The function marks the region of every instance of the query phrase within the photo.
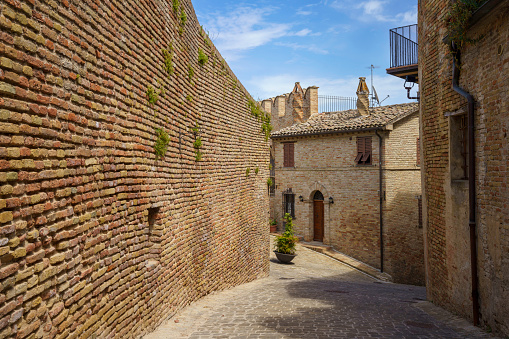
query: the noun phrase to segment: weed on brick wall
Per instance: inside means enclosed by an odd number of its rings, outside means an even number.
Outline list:
[[[158,101],[158,97],[159,95],[151,85],[150,84],[147,88],[146,93],[148,101],[151,105],[153,105]]]
[[[204,66],[208,61],[208,59],[207,54],[206,56],[201,48],[199,50],[199,54],[198,61],[201,66]]]
[[[154,152],[156,156],[156,160],[164,158],[165,154],[166,154],[170,139],[169,135],[163,129],[157,128],[155,129],[157,136],[157,138],[154,147]]]
[[[486,0],[459,0],[451,4],[451,9],[446,17],[446,21],[448,30],[447,33],[449,40],[454,42],[460,48],[466,44],[474,44],[483,38],[480,37],[473,39],[466,36],[467,29],[469,24],[469,21],[472,16],[473,12],[486,2]]]

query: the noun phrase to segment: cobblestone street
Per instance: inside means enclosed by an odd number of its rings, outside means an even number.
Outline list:
[[[212,294],[191,305],[163,324],[154,332],[144,337],[144,339],[211,338],[479,338],[491,338],[490,335],[441,309],[425,301],[425,288],[381,282],[324,255],[299,246],[298,254],[292,265],[280,265],[272,252],[270,277],[237,287],[230,290]]]

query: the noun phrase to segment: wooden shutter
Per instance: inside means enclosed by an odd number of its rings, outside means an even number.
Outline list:
[[[357,156],[355,160],[356,164],[364,164],[368,165],[371,164],[372,152],[372,137],[357,137]]]
[[[364,137],[364,154],[361,160],[362,163],[365,164],[371,164],[372,143],[372,137]]]
[[[360,163],[364,153],[364,147],[365,141],[363,137],[357,137],[357,155],[355,159],[355,161],[358,165]]]
[[[285,143],[284,146],[284,167],[294,167],[294,143]]]
[[[284,163],[283,161],[284,167],[289,167],[288,164],[289,160],[289,156],[288,153],[289,149],[288,145],[290,144],[283,144],[284,150]]]
[[[420,138],[417,138],[417,144],[416,151],[417,149],[416,164],[418,166],[420,166],[421,162],[420,157]]]
[[[289,149],[289,166],[287,167],[294,167],[294,143],[290,143],[289,145],[288,143]]]

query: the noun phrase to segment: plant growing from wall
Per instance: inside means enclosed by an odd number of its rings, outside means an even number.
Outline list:
[[[269,187],[273,186],[273,182],[271,178],[268,178],[267,181],[267,186]]]
[[[192,102],[193,100],[193,96],[189,95],[187,95],[186,99],[188,102]]]
[[[199,50],[199,54],[198,61],[201,66],[204,66],[208,61],[208,56],[204,54],[203,50],[200,48]]]
[[[180,6],[179,0],[173,0],[172,3],[172,7],[174,12],[177,13]]]
[[[196,126],[192,128],[191,129],[191,130],[195,136],[195,141],[193,142],[193,146],[196,151],[195,152],[195,160],[198,161],[196,162],[201,161],[202,157],[201,146],[202,148],[202,140],[200,136],[199,135],[200,131],[200,127],[198,123],[199,122],[196,122]]]
[[[148,100],[148,102],[152,105],[153,105],[158,101],[158,97],[159,95],[151,85],[150,84],[147,88],[146,93]]]
[[[187,16],[185,12],[183,7],[181,7],[180,20],[180,22],[181,26],[185,26],[187,21]]]
[[[194,68],[190,65],[188,65],[188,77],[191,82],[195,74]]]
[[[460,48],[466,44],[473,44],[479,41],[483,37],[480,37],[473,39],[467,37],[466,34],[470,19],[474,11],[487,1],[485,0],[459,0],[452,3],[451,8],[446,18],[448,32],[447,33],[449,40],[454,42]]]
[[[173,48],[171,44],[170,45],[170,51],[166,50],[167,49],[162,49],[162,51],[164,59],[164,70],[168,73],[168,77],[169,77],[174,73],[173,60]]]
[[[254,174],[258,174],[259,173],[259,169],[260,168],[256,167],[254,172],[256,173]]]
[[[248,177],[250,173],[251,169],[249,168],[247,168],[246,171],[246,177]]]
[[[154,147],[154,152],[156,156],[156,160],[164,158],[165,154],[166,154],[168,145],[169,145],[170,139],[169,135],[163,129],[157,128],[155,129],[157,136],[157,138]]]
[[[296,247],[297,239],[294,235],[293,225],[292,218],[290,214],[286,213],[284,217],[286,223],[285,226],[285,232],[280,236],[276,237],[275,247],[275,251],[279,253],[286,254],[294,255]]]

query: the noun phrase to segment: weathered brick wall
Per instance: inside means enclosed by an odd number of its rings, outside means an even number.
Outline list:
[[[419,225],[418,198],[421,194],[421,175],[420,168],[417,164],[417,139],[419,135],[419,114],[414,114],[394,124],[394,130],[386,135],[384,146],[385,153],[384,164],[385,197],[384,206],[385,245],[386,259],[385,270],[392,276],[396,282],[408,283],[418,285],[424,285],[424,265],[423,232],[422,226]]]
[[[268,263],[267,188],[269,148],[260,130],[260,122],[250,114],[247,105],[249,95],[235,77],[199,26],[190,0],[182,0],[176,13],[169,1],[101,1],[5,0],[0,3],[0,291],[0,337],[70,338],[75,337],[125,338],[141,336],[182,307],[204,295],[267,275]],[[169,134],[168,152],[163,160],[155,160],[156,127]],[[191,130],[198,122],[203,160],[196,162],[195,135]],[[174,72],[170,76],[164,69],[163,48],[169,51]],[[149,85],[160,93],[155,105],[148,104],[146,92]],[[199,65],[199,49],[208,57],[208,62]]]
[[[279,215],[282,216],[282,192],[289,188],[296,194],[295,211],[295,231],[309,241],[313,240],[313,195],[318,189],[325,197],[324,216],[324,243],[331,244],[340,251],[378,268],[380,267],[379,256],[379,228],[378,167],[372,166],[359,167],[355,165],[354,160],[357,153],[356,142],[356,137],[370,134],[355,134],[350,135],[338,134],[339,135],[292,139],[296,141],[294,146],[295,168],[283,168],[283,148],[282,139],[274,140],[276,167],[276,179],[277,187],[274,206],[280,209]],[[378,163],[378,139],[373,134],[373,163]],[[328,197],[333,197],[334,203],[328,204]],[[297,200],[300,195],[304,198],[304,203]]]
[[[291,187],[295,197],[295,231],[307,241],[313,241],[313,196],[318,189],[324,196],[324,243],[332,245],[335,249],[380,269],[379,168],[379,138],[372,132],[317,136],[273,139],[276,164],[276,179],[277,187],[275,197],[271,198],[272,215],[282,216],[282,193]],[[395,281],[420,285],[424,284],[423,242],[422,231],[418,224],[418,201],[416,197],[421,194],[420,169],[416,164],[416,141],[419,134],[418,126],[419,120],[417,112],[394,125],[393,131],[380,133],[384,139],[382,150],[384,154],[384,187],[385,194],[384,209],[384,270],[393,276]],[[368,135],[372,137],[372,149],[373,155],[372,166],[357,166],[354,161],[357,154],[356,137]],[[283,142],[295,141],[294,151],[295,168],[283,168]],[[328,204],[328,197],[333,197],[334,203]],[[304,202],[299,201],[298,196],[304,197]]]
[[[468,230],[468,190],[466,181],[456,180],[451,174],[451,161],[458,157],[451,144],[450,118],[444,117],[445,113],[459,110],[466,105],[465,99],[452,90],[451,81],[452,60],[447,47],[441,42],[446,33],[444,18],[449,11],[449,1],[442,0],[430,2],[420,2],[419,13],[419,57],[423,150],[424,160],[425,210],[427,277],[428,298],[434,302],[466,317],[472,318],[469,235]],[[469,34],[473,37],[485,36],[476,44],[463,47],[460,86],[473,95],[476,103],[475,115],[477,218],[479,282],[482,324],[509,335],[509,289],[509,224],[507,158],[509,147],[507,140],[509,99],[507,76],[509,68],[509,4],[503,2],[469,30]]]

